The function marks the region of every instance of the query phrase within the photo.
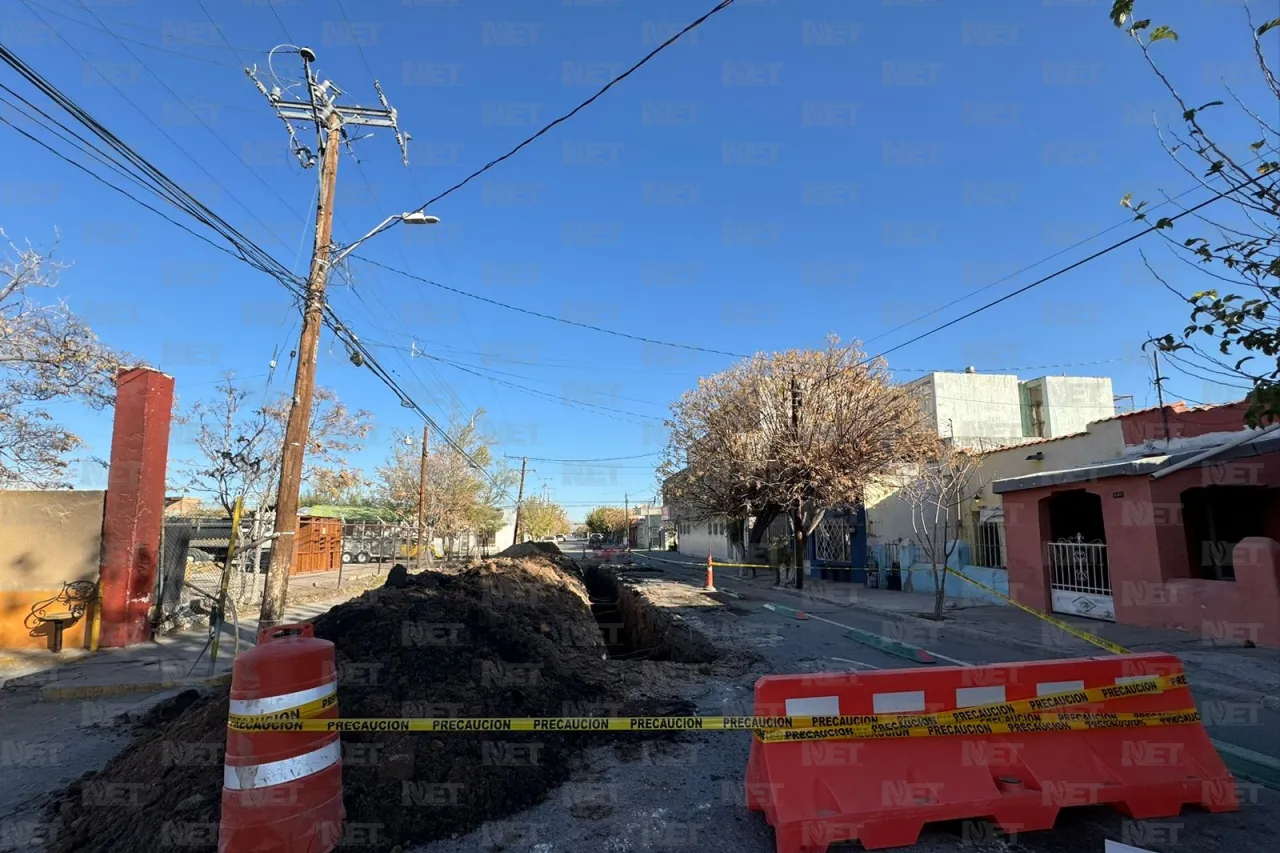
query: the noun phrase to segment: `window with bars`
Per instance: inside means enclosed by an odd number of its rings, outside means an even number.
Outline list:
[[[975,523],[975,534],[971,558],[975,566],[1006,569],[1006,561],[1003,524],[1001,520]]]

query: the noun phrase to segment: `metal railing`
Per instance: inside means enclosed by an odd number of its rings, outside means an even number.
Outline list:
[[[1112,590],[1109,575],[1106,544],[1099,541],[1085,542],[1080,535],[1072,539],[1063,539],[1044,543],[1046,565],[1050,568],[1051,588],[1090,594],[1111,596]]]
[[[971,556],[972,564],[976,566],[1002,569],[1006,568],[1006,560],[1003,525],[1001,522],[988,522],[977,523]]]

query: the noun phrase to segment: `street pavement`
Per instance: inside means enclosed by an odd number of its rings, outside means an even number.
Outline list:
[[[841,604],[822,600],[813,593],[773,587],[773,570],[760,570],[756,578],[740,578],[738,569],[726,568],[715,571],[715,587],[743,596],[733,602],[748,609],[747,620],[804,627],[782,631],[787,640],[773,655],[801,664],[821,659],[844,664],[850,669],[882,669],[916,667],[922,664],[855,642],[844,635],[849,627],[925,648],[943,664],[974,665],[1062,657],[1076,657],[1108,654],[1103,650],[1075,640],[1036,652],[1029,650],[1029,644],[1002,642],[1001,631],[1011,633],[1023,615],[1009,608],[1004,620],[987,631],[962,632],[967,610],[950,611],[941,625],[909,615],[931,609],[932,595],[888,593],[873,600],[905,606],[905,611],[895,614],[854,604]],[[1133,651],[1167,651],[1184,658],[1192,691],[1210,737],[1235,773],[1280,789],[1280,704],[1265,700],[1267,683],[1249,685],[1249,669],[1241,676],[1235,674],[1247,664],[1280,678],[1280,669],[1269,650],[1207,649],[1198,637],[1132,628],[1127,635],[1140,640],[1146,632],[1162,642],[1125,643]],[[631,556],[638,564],[662,567],[669,578],[701,585],[705,576],[705,560],[669,552],[632,551]],[[812,617],[802,623],[762,607],[767,603],[803,610]]]
[[[405,853],[471,853],[477,849],[521,853],[592,850],[621,853],[655,850],[698,850],[707,853],[774,853],[776,836],[761,815],[743,808],[743,779],[751,738],[723,732],[688,732],[669,744],[600,746],[589,750],[572,778],[535,807],[454,838],[407,849]],[[957,632],[950,621],[939,626],[906,616],[820,600],[814,595],[774,589],[772,570],[739,579],[735,568],[716,570],[715,585],[721,594],[695,595],[663,589],[672,585],[701,589],[705,576],[705,561],[686,557],[670,564],[671,552],[631,552],[611,561],[620,576],[630,579],[655,606],[676,608],[673,622],[705,635],[723,654],[735,650],[754,656],[745,671],[731,677],[700,664],[688,682],[664,680],[635,664],[649,689],[691,700],[702,715],[734,715],[751,713],[754,681],[763,674],[865,671],[919,666],[880,648],[854,642],[843,635],[850,627],[927,647],[944,666],[1047,658],[987,636],[970,636]],[[1215,815],[1189,808],[1173,819],[1134,821],[1105,806],[1063,809],[1053,830],[1003,836],[983,821],[960,821],[927,826],[911,853],[1103,853],[1107,839],[1162,853],[1209,853],[1268,849],[1265,839],[1280,836],[1280,795],[1258,784],[1242,782],[1240,813]],[[810,617],[802,621],[763,607],[767,604],[803,609]],[[924,611],[917,597],[894,593],[893,605]],[[830,850],[857,850],[858,845],[839,845]]]

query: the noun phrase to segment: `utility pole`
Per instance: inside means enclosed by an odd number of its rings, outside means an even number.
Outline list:
[[[1166,447],[1170,442],[1170,436],[1168,412],[1165,406],[1162,387],[1163,377],[1161,376],[1158,355],[1159,347],[1155,346],[1152,351],[1153,353],[1153,362],[1155,377],[1154,382],[1157,394],[1161,415]]]
[[[334,100],[343,94],[331,81],[319,81],[311,69],[317,55],[306,47],[296,49],[302,60],[308,94],[306,101],[284,101],[279,84],[269,90],[258,78],[256,68],[245,71],[287,127],[292,150],[305,169],[316,165],[316,156],[296,138],[294,123],[314,128],[321,153],[313,253],[306,285],[294,388],[286,425],[275,509],[273,551],[259,616],[259,628],[278,626],[284,617],[290,573],[296,556],[297,515],[300,486],[312,407],[318,346],[324,318],[325,291],[332,247],[332,225],[338,161],[338,145],[346,143],[350,152],[352,140],[344,129],[346,125],[361,125],[393,129],[407,166],[407,135],[400,131],[395,110],[389,107],[378,83],[374,81],[383,109],[339,106]]]
[[[286,604],[288,581],[296,554],[297,512],[301,478],[315,383],[316,362],[321,328],[331,239],[334,194],[336,187],[340,118],[336,111],[329,113],[321,165],[320,188],[317,203],[314,251],[307,286],[293,393],[285,430],[274,523],[275,538],[259,618],[259,627],[273,627],[282,621]]]
[[[803,522],[802,503],[802,496],[797,496],[793,519],[795,529],[793,533],[796,575],[796,586],[798,590],[803,589],[804,560],[803,547],[805,539],[802,529]],[[793,373],[790,381],[791,387],[791,416],[793,439],[798,442],[799,438],[799,418],[801,403],[801,397],[797,381]]]
[[[630,541],[629,534],[630,528],[629,494],[624,494],[624,530],[623,534],[625,542],[629,547]]]
[[[520,544],[521,528],[521,514],[527,462],[527,457],[522,457],[522,463],[520,481],[519,485],[515,521],[513,535],[513,545]]]
[[[429,427],[424,424],[423,433],[420,466],[420,477],[418,501],[418,542],[417,563],[419,572],[423,569],[424,555],[427,565],[430,565],[431,556],[430,551],[430,543],[426,537],[426,506],[429,438]]]

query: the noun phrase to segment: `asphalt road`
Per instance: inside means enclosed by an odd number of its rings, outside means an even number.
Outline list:
[[[934,626],[915,620],[900,621],[855,607],[830,604],[798,603],[796,593],[771,589],[772,573],[761,571],[757,580],[738,580],[737,570],[727,569],[716,572],[717,587],[744,594],[742,602],[757,604],[748,619],[777,622],[784,618],[759,606],[767,602],[801,608],[815,617],[805,623],[805,631],[788,635],[794,639],[776,651],[779,665],[819,659],[842,659],[853,669],[880,669],[914,667],[919,664],[857,644],[843,636],[845,628],[855,628],[928,649],[936,658],[951,664],[974,665],[1037,659],[1027,652],[948,632],[946,625]],[[1194,678],[1190,685],[1210,737],[1218,743],[1236,747],[1280,762],[1280,712],[1254,703],[1196,691]],[[632,553],[637,563],[663,567],[668,577],[701,585],[705,571],[702,564],[690,561],[688,569],[672,563],[673,554],[664,553],[659,556],[637,551]]]
[[[774,853],[777,838],[762,816],[743,808],[743,775],[751,739],[727,733],[685,733],[674,743],[624,751],[609,747],[593,749],[585,766],[541,805],[458,838],[418,847],[406,853],[468,853],[477,849],[522,853],[555,853],[588,849],[609,853],[661,850],[707,853]],[[944,662],[960,665],[1029,659],[1027,653],[966,637],[950,636],[944,625],[904,629],[893,620],[865,610],[798,600],[793,594],[768,588],[773,575],[763,572],[755,584],[738,581],[730,569],[716,574],[716,587],[739,593],[740,598],[717,597],[728,604],[684,617],[723,649],[727,644],[761,655],[760,669],[728,682],[709,677],[689,688],[701,715],[750,713],[753,681],[764,672],[830,672],[913,667],[913,662],[844,637],[851,627],[926,647]],[[1175,820],[1133,821],[1106,807],[1081,807],[1062,811],[1054,830],[1007,836],[979,820],[927,826],[911,853],[1103,853],[1106,839],[1162,853],[1209,853],[1273,849],[1280,827],[1280,795],[1256,785],[1241,787],[1244,804],[1239,814],[1215,815],[1189,810]],[[635,562],[659,570],[634,574],[702,587],[702,565],[679,566],[653,561],[636,551]],[[810,617],[802,622],[763,608],[768,603],[803,608]],[[860,845],[837,845],[830,852],[861,850]]]

